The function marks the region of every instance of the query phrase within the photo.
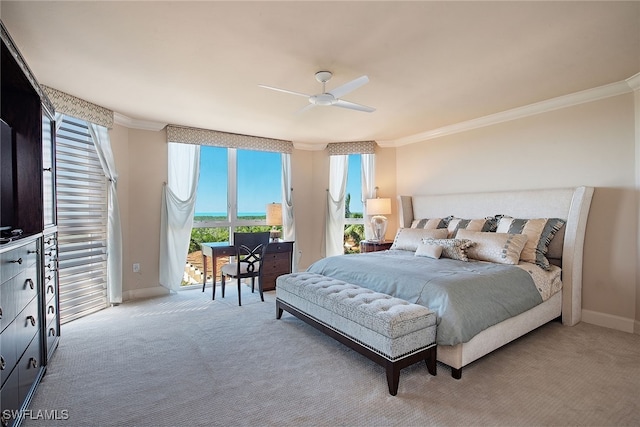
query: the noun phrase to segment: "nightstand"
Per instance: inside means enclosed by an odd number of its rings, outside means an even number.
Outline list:
[[[362,253],[380,251],[388,250],[392,246],[393,242],[392,240],[387,240],[380,242],[368,241],[364,240],[360,242],[360,252]]]

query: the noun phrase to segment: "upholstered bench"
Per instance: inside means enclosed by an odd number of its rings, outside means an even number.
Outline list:
[[[436,318],[435,313],[422,306],[322,275],[304,272],[278,276],[276,286],[276,318],[280,319],[284,310],[301,319],[381,365],[385,368],[390,395],[396,395],[398,389],[400,370],[421,360],[425,360],[430,373],[436,376]]]

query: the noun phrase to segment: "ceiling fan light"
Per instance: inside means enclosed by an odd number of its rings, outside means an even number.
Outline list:
[[[309,102],[316,105],[325,106],[329,106],[335,103],[337,101],[336,100],[332,95],[327,93],[312,96],[309,98]]]

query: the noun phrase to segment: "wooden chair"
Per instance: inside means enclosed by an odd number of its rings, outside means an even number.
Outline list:
[[[221,284],[222,296],[224,299],[225,293],[225,280],[227,276],[231,278],[237,279],[238,295],[239,306],[241,306],[241,280],[245,278],[251,278],[251,288],[253,293],[255,289],[255,279],[258,278],[258,286],[261,299],[264,303],[262,280],[262,262],[266,252],[269,242],[270,232],[245,233],[234,232],[235,262],[230,262],[224,265],[221,270]]]

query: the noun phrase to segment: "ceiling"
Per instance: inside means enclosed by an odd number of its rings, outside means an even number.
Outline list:
[[[113,110],[136,122],[167,123],[292,141],[311,150],[331,142],[374,140],[390,143],[433,130],[572,93],[625,80],[640,72],[640,2],[546,2],[370,1],[226,2],[214,1],[180,2],[126,1],[46,2],[1,0],[0,16],[39,82]],[[377,108],[371,114],[334,107],[316,107],[302,113],[296,112],[308,104],[305,98],[261,88],[260,84],[311,94],[321,93],[321,86],[313,76],[319,69],[334,72],[328,90],[365,74],[371,81],[343,98],[349,101]]]

